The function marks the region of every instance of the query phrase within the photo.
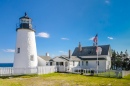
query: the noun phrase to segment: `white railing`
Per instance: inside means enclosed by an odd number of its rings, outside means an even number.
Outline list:
[[[123,69],[122,73],[122,77],[126,76],[130,74],[130,71],[124,71]]]
[[[13,68],[11,67],[1,67],[0,70],[0,76],[6,75],[6,76],[14,74],[13,73]]]
[[[67,67],[63,66],[57,66],[57,72],[67,72]]]
[[[86,75],[95,75],[109,77],[115,77],[120,78],[125,76],[126,75],[130,74],[130,70],[129,72],[127,71],[126,73],[126,71],[112,70],[98,70],[98,74],[97,75],[97,70],[95,69],[88,69],[76,68],[72,68],[70,72],[73,73],[81,74]]]
[[[5,76],[18,75],[31,74],[46,74],[50,73],[57,72],[57,68],[54,66],[39,66],[41,67],[33,68],[20,68],[6,67],[0,67],[0,76]]]
[[[54,66],[44,66],[46,67],[42,66],[40,67],[38,67],[38,69],[37,73],[40,74],[46,74],[50,73],[57,72],[57,68]]]
[[[46,74],[56,72],[67,72],[81,74],[88,75],[92,75],[96,74],[97,75],[96,69],[89,69],[75,68],[70,68],[70,69],[67,67],[59,66],[61,67],[51,66],[40,66],[36,68],[20,68],[6,67],[0,67],[0,76],[6,76],[17,75],[32,74]],[[98,76],[102,76],[115,77],[123,77],[129,74],[130,74],[130,71],[125,71],[111,70],[98,70]]]
[[[77,68],[73,68],[69,71],[73,73],[88,75],[93,74],[96,72],[95,69],[87,69]]]

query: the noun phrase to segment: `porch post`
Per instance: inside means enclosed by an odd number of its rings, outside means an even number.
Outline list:
[[[65,71],[65,60],[63,66],[64,64],[64,73]]]

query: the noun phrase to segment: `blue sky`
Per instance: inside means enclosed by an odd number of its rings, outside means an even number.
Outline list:
[[[127,48],[129,54],[130,52],[130,47],[129,49],[130,41],[130,10],[129,12],[130,7],[129,2],[130,4],[130,0],[76,0],[0,0],[0,41],[0,62],[13,62],[14,56],[14,52],[16,41],[16,25],[19,21],[19,18],[24,15],[25,12],[27,12],[28,16],[32,18],[33,22],[33,26],[36,31],[36,39],[38,55],[43,55],[47,52],[49,53],[51,57],[58,56],[56,55],[68,54],[69,49],[73,51],[75,47],[77,47],[79,42],[81,42],[82,46],[90,46],[93,44],[92,37],[94,37],[98,32],[98,43],[99,45],[103,45],[110,44],[112,49],[116,49],[115,50],[120,52],[122,49],[123,53]]]

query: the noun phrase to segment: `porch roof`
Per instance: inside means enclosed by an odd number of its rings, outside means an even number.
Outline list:
[[[56,57],[55,57],[49,60],[50,61],[69,61],[69,57],[65,56],[58,56]]]

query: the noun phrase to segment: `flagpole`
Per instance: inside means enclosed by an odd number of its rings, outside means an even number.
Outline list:
[[[98,35],[97,33],[93,40],[96,47],[97,59],[97,76],[98,74],[98,37],[97,39]]]
[[[97,76],[98,74],[98,44],[97,46]]]

